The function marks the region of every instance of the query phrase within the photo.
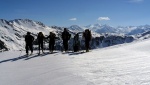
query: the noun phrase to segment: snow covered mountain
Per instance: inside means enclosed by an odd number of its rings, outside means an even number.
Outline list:
[[[84,31],[83,27],[81,27],[77,25],[73,25],[69,27],[68,28],[68,29],[74,31],[78,33],[79,32],[83,32]]]
[[[115,28],[108,25],[94,24],[95,25],[91,25],[85,26],[85,27],[95,32],[100,33],[118,33],[118,30]]]
[[[139,34],[135,35],[135,37],[141,40],[148,39],[150,38],[150,31],[146,31],[146,32]]]
[[[50,31],[54,31],[55,32],[56,30],[47,26],[46,27],[43,23],[34,21],[33,20],[25,19],[17,19],[9,21],[2,19],[0,19],[0,40],[1,44],[0,42],[1,49],[3,48],[12,49],[17,50],[24,49],[25,45],[24,47],[25,43],[24,45],[24,35],[26,35],[26,34],[29,30],[32,34],[32,35],[36,36],[38,32],[43,32],[43,33],[48,35]]]
[[[108,25],[105,25],[95,24],[82,27],[84,26],[73,25],[69,27],[67,27],[69,31],[71,34],[71,38],[69,42],[69,50],[72,50],[73,48],[73,38],[76,33],[80,33],[80,35],[81,49],[84,49],[84,40],[82,37],[82,32],[86,29],[90,29],[92,33],[92,40],[90,44],[92,49],[102,47],[106,47],[119,44],[128,43],[133,41],[137,39],[143,39],[150,38],[145,36],[147,35],[148,36],[149,30],[150,32],[150,27],[149,25],[139,26],[119,27],[115,28]],[[49,35],[49,32],[54,32],[58,38],[56,42],[55,48],[58,50],[62,50],[62,45],[61,34],[64,28],[65,27],[51,26],[47,26],[40,22],[31,20],[29,19],[17,19],[8,21],[3,19],[0,19],[0,50],[4,49],[5,50],[19,50],[24,49],[25,45],[24,39],[24,35],[26,35],[26,32],[30,31],[35,38],[36,39],[37,35],[38,32],[43,32],[45,36]],[[37,44],[36,40],[35,40],[34,44],[35,48],[36,50],[37,48]],[[46,42],[45,47],[48,47],[47,44]],[[144,32],[145,34],[145,35],[143,34]]]
[[[146,25],[136,26],[130,26],[124,27],[122,26],[114,27],[107,25],[96,24],[92,25],[84,26],[89,29],[90,29],[95,32],[100,33],[115,33],[120,34],[120,33],[128,35],[133,35],[140,34],[146,32],[150,30],[150,25]]]
[[[150,25],[143,25],[139,26],[135,26],[121,27],[117,27],[117,29],[121,30],[119,32],[129,35],[134,35],[141,34],[145,32],[150,31]]]

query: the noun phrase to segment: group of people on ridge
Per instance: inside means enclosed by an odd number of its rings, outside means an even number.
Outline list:
[[[43,53],[44,47],[43,49],[44,40],[47,39],[48,39],[49,43],[49,50],[52,54],[53,52],[55,43],[56,35],[55,33],[51,32],[50,32],[49,36],[45,37],[42,32],[39,32],[37,38],[38,45],[39,55],[40,53],[40,49]],[[31,55],[33,52],[33,44],[34,38],[29,31],[28,33],[27,31],[27,35],[25,37],[25,41],[26,45],[25,47],[27,56],[29,53],[29,48],[31,51]],[[64,32],[63,30],[61,37],[63,41],[63,48],[65,52],[68,51],[68,42],[71,37],[71,35],[68,31],[67,28],[64,28]],[[83,33],[83,37],[85,40],[85,46],[86,52],[88,52],[90,47],[89,48],[89,43],[91,39],[92,35],[91,36],[91,31],[88,29],[86,29]],[[75,52],[79,51],[80,45],[79,36],[78,32],[74,37],[73,44],[74,52]]]

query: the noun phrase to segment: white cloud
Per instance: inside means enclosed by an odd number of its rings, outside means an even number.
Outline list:
[[[138,3],[143,1],[145,0],[131,0],[128,2]]]
[[[110,18],[108,17],[100,17],[97,19],[101,21],[104,20],[110,20]]]
[[[68,20],[74,21],[78,20],[76,19],[78,18],[72,18]]]

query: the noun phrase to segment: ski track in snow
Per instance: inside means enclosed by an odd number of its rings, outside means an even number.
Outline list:
[[[56,52],[52,54],[48,54],[46,51],[46,53],[42,55],[38,55],[36,51],[35,50],[34,54],[28,57],[24,57],[25,51],[12,51],[0,53],[0,85],[150,85],[150,52],[150,40],[143,40],[145,41],[136,42],[128,44],[114,46],[100,49],[93,50],[87,53],[74,53],[70,52],[66,53]]]

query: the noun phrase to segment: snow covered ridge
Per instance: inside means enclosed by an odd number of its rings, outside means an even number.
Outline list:
[[[3,49],[4,47],[8,49],[6,50],[19,50],[24,49],[25,45],[24,39],[24,35],[28,32],[26,31],[30,31],[32,34],[32,35],[36,36],[38,32],[43,32],[43,33],[48,35],[50,31],[52,31],[56,32],[56,30],[47,26],[46,27],[43,23],[34,21],[33,20],[25,19],[17,19],[9,21],[2,19],[0,19],[0,42],[1,40],[0,46],[1,46],[0,48]]]
[[[150,25],[146,25],[136,26],[128,26],[124,27],[122,26],[114,27],[104,24],[106,25],[97,24],[93,24],[95,25],[91,25],[85,26],[85,27],[90,29],[94,31],[94,32],[101,33],[118,33],[116,34],[121,33],[128,35],[133,35],[140,34],[147,31],[150,31]]]
[[[8,21],[3,19],[0,19],[0,50],[20,50],[24,49],[25,45],[24,39],[24,35],[26,35],[26,31],[30,31],[35,38],[36,39],[37,37],[37,33],[39,32],[43,32],[45,36],[46,35],[49,35],[49,32],[55,32],[58,38],[56,42],[55,48],[58,50],[61,50],[62,48],[61,32],[62,32],[64,27],[52,26],[47,26],[41,22],[35,21],[28,19],[17,19]],[[87,28],[91,30],[93,38],[92,37],[91,46],[92,49],[100,47],[105,47],[115,45],[117,44],[128,43],[133,41],[138,38],[133,37],[135,36],[131,36],[128,34],[133,34],[142,33],[148,31],[150,28],[150,26],[148,25],[136,27],[131,26],[129,27],[121,27],[115,28],[108,25],[104,25],[94,24],[96,25],[83,26],[73,25],[69,27],[67,27],[72,36],[69,42],[69,49],[72,50],[72,43],[74,35],[79,32],[81,33],[80,37],[81,45],[81,49],[84,49],[83,43],[84,45],[84,40],[82,39],[82,32]],[[140,39],[142,39],[142,35],[140,35]],[[36,40],[34,43],[35,44],[37,44]],[[139,39],[139,35],[135,37],[138,37]],[[143,35],[146,36],[148,35]]]

